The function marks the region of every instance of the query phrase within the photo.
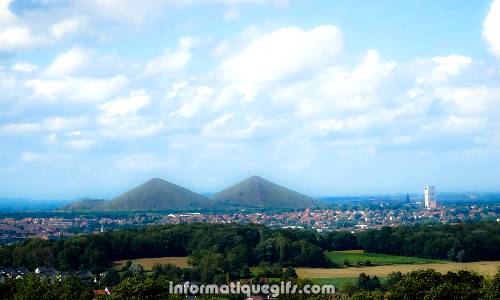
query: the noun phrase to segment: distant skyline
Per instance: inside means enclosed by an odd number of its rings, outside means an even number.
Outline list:
[[[421,193],[426,185],[436,186],[438,192],[500,191],[500,0],[348,1],[262,0],[152,0],[143,2],[127,0],[70,1],[50,0],[0,0],[0,198],[75,199],[86,197],[111,198],[153,177],[159,177],[201,193],[212,193],[252,175],[257,175],[310,196],[331,196],[406,193]]]

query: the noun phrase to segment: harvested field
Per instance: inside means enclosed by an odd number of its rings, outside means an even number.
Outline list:
[[[424,269],[433,269],[444,274],[448,271],[466,270],[473,271],[489,276],[496,274],[500,267],[500,261],[484,261],[482,262],[458,263],[453,262],[441,263],[417,264],[403,264],[366,267],[332,268],[296,268],[295,270],[300,278],[327,278],[358,277],[361,272],[371,276],[386,277],[390,273],[399,271],[403,273],[407,273],[415,270]]]
[[[147,270],[151,270],[153,266],[155,263],[164,264],[169,264],[174,265],[180,267],[189,267],[188,262],[188,257],[160,257],[158,258],[147,258],[135,259],[131,260],[131,261],[141,265]],[[121,261],[116,261],[114,262],[115,268],[119,268],[125,264],[128,260],[119,260]]]

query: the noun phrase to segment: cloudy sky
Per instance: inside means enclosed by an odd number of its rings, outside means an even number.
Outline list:
[[[253,174],[257,174],[310,195],[350,195],[376,193],[419,192],[426,183],[436,185],[439,191],[500,191],[500,0],[397,1],[217,0],[26,0],[22,1],[0,0],[0,196],[40,199],[72,199],[84,197],[111,197],[152,177],[160,177],[200,192],[213,192]]]

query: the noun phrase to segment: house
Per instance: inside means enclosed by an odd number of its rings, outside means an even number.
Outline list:
[[[22,278],[28,274],[29,274],[29,270],[27,268],[23,267],[16,268],[4,267],[0,267],[0,276],[2,276],[5,278]]]
[[[108,295],[104,289],[96,289],[98,290],[94,290],[94,299],[101,299]]]
[[[19,267],[14,270],[14,274],[15,273],[18,275],[23,277],[29,274],[30,273],[28,269],[24,267]]]
[[[105,297],[106,296],[111,294],[111,289],[107,287],[104,288],[106,289],[100,289],[94,290],[94,295],[95,295],[94,299],[100,299]]]
[[[82,270],[77,273],[77,277],[81,280],[92,280],[93,276],[94,277],[93,273],[87,270]]]
[[[62,280],[66,278],[71,276],[72,274],[70,272],[62,271],[58,271],[57,273],[56,271],[55,278],[56,278],[60,280]]]
[[[44,278],[48,278],[56,276],[58,273],[59,275],[59,271],[54,268],[50,268],[44,267],[43,266],[35,269],[35,273],[41,277]]]

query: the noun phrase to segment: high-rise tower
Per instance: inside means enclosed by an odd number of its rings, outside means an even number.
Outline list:
[[[430,209],[437,208],[436,195],[436,188],[433,186],[426,186],[424,189],[424,204],[426,209]]]

